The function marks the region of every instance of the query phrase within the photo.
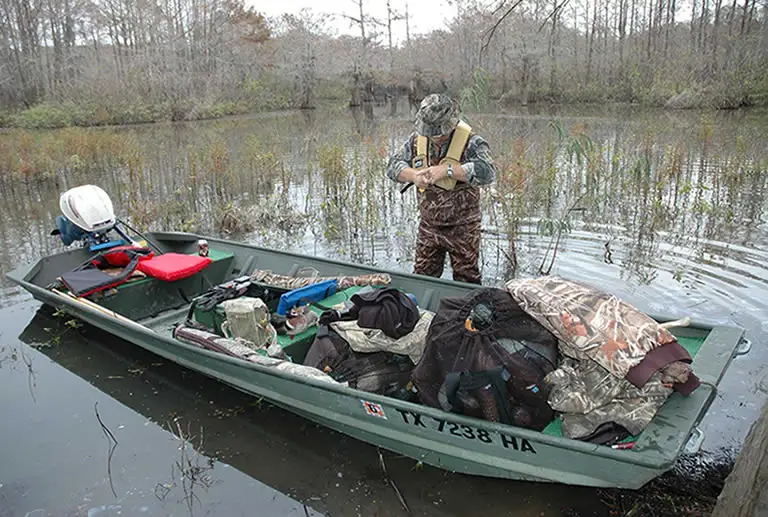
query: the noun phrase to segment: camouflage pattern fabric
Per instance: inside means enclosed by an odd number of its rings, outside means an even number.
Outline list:
[[[439,277],[443,274],[446,252],[450,257],[454,280],[477,284],[481,284],[481,276],[478,263],[481,237],[480,222],[468,224],[445,227],[431,225],[422,220],[419,225],[414,266],[414,273],[428,276]]]
[[[343,290],[355,286],[384,286],[391,284],[391,278],[389,274],[381,273],[353,276],[325,277],[308,277],[304,276],[298,277],[275,274],[268,270],[256,270],[251,275],[251,280],[260,283],[291,290],[303,287],[328,280],[337,280],[338,285],[337,290]]]
[[[286,372],[290,374],[305,378],[309,378],[332,384],[340,384],[324,372],[311,367],[272,357],[263,356],[250,347],[236,339],[223,338],[215,334],[191,327],[180,325],[174,331],[174,337],[178,340],[254,363]]]
[[[360,327],[356,321],[340,321],[329,324],[349,345],[355,352],[368,353],[382,351],[409,356],[412,362],[417,365],[420,360],[426,343],[426,338],[434,313],[420,309],[420,317],[413,330],[399,339],[395,339],[384,334],[383,330],[364,328]]]
[[[423,99],[417,112],[415,120],[416,131],[423,136],[431,137],[445,135],[449,134],[458,123],[458,116],[459,108],[458,103],[445,94],[430,94]]]
[[[624,427],[633,435],[639,434],[648,424],[673,390],[662,383],[658,372],[640,390],[625,379],[617,378],[597,363],[590,360],[580,361],[565,359],[558,369],[548,374],[544,379],[552,388],[548,400],[549,404],[553,409],[562,413],[562,431],[564,436],[571,438],[580,438],[590,435],[603,423],[614,422]]]
[[[505,288],[526,312],[560,338],[560,351],[567,356],[579,359],[591,359],[618,378],[625,377],[629,369],[641,362],[647,352],[657,347],[676,341],[675,337],[650,317],[614,296],[559,277],[549,276],[533,279],[507,281]]]

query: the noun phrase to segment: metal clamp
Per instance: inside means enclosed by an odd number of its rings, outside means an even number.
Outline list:
[[[751,340],[742,337],[739,344],[736,349],[734,353],[734,357],[742,356],[750,352],[752,345]]]
[[[698,453],[705,439],[705,435],[703,431],[697,426],[692,429],[690,436],[683,449],[683,454],[694,454]]]

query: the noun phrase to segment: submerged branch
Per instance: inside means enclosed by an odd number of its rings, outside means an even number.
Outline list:
[[[96,417],[105,435],[109,441],[110,445],[109,454],[108,452],[107,470],[108,478],[112,492],[115,497],[118,497],[114,487],[111,469],[111,463],[114,452],[118,444],[118,442],[113,434],[102,420],[98,410],[98,402],[96,402],[94,406]]]
[[[34,391],[34,387],[36,387],[36,374],[33,369],[31,360],[26,355],[22,345],[19,349],[22,360],[26,366],[28,370],[28,389],[34,403],[36,403],[36,397]]]
[[[377,447],[378,458],[380,467],[382,471],[384,482],[392,487],[402,507],[407,514],[410,514],[410,509],[405,500],[403,496],[393,479],[390,478],[388,474],[383,456],[380,448]]]
[[[549,275],[554,264],[563,230],[562,225],[558,225],[557,230],[550,240],[546,251],[542,259],[542,261],[539,267],[539,273],[543,275]],[[577,206],[586,195],[586,191],[578,196],[576,200],[566,209],[563,216],[563,220],[572,212],[577,210]],[[549,265],[545,271],[544,267],[549,255],[550,250],[552,250],[552,256]]]

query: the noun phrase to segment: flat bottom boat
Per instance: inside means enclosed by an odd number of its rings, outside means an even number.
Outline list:
[[[324,276],[359,275],[385,272],[391,276],[391,286],[415,294],[421,308],[437,312],[441,297],[463,295],[477,286],[263,248],[252,245],[186,233],[148,233],[147,238],[164,252],[197,255],[199,238],[208,240],[212,262],[204,271],[174,282],[148,278],[122,284],[95,299],[79,298],[48,287],[61,275],[76,268],[93,254],[84,247],[45,257],[8,273],[7,277],[31,293],[36,299],[180,365],[199,372],[344,434],[442,469],[481,476],[604,487],[638,488],[670,468],[681,453],[697,451],[703,438],[697,426],[716,394],[717,386],[734,356],[746,352],[742,329],[696,322],[688,327],[673,329],[679,341],[694,356],[693,369],[703,382],[691,396],[671,395],[629,451],[563,438],[557,420],[540,432],[473,418],[332,383],[323,382],[181,342],[173,337],[173,326],[186,320],[190,301],[210,287],[261,269],[292,276],[304,268],[312,268]],[[284,351],[296,363],[302,362],[312,341],[311,334],[280,338]],[[332,304],[344,299],[341,292],[323,303]],[[667,322],[678,315],[654,318]]]

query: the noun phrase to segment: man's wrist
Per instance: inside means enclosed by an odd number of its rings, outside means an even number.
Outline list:
[[[401,182],[406,183],[414,183],[416,179],[417,173],[418,175],[418,170],[409,167],[403,170],[400,176]]]

